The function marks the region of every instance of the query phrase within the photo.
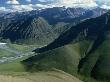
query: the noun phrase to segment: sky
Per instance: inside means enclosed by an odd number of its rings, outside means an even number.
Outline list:
[[[39,9],[41,9],[55,7],[63,7],[61,6],[70,7],[83,7],[85,8],[98,7],[98,6],[102,8],[109,9],[110,9],[110,0],[0,0],[0,12],[13,12],[18,11],[20,12],[25,11],[29,11]]]

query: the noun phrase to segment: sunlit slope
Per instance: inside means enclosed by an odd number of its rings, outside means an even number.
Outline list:
[[[73,73],[78,71],[78,66],[79,62],[81,59],[81,58],[85,56],[84,54],[91,43],[91,41],[85,41],[87,40],[76,43],[71,43],[65,46],[60,47],[53,50],[52,50],[39,54],[28,59],[23,61],[24,65],[25,65],[27,70],[29,71],[33,71],[46,70],[50,70],[54,68],[56,68],[67,72],[71,74],[73,74]]]
[[[34,82],[34,81],[24,78],[15,77],[9,76],[4,76],[0,75],[0,82]]]
[[[80,67],[80,72],[83,74],[88,75],[92,75],[93,77],[102,78],[106,78],[104,77],[109,78],[110,78],[110,43],[109,45],[110,40],[105,40],[100,46],[91,53],[87,55],[84,59],[83,58],[81,62],[80,60],[81,69]]]
[[[109,79],[110,77],[110,61],[109,63],[110,58],[109,55],[110,57],[109,49],[110,49],[109,45],[110,37],[110,14],[109,12],[101,16],[96,18],[90,19],[87,20],[82,23],[81,23],[76,26],[71,27],[71,28],[59,36],[59,38],[58,38],[50,44],[42,48],[37,48],[39,49],[33,50],[37,53],[41,53],[40,55],[36,56],[36,58],[34,60],[41,63],[42,59],[45,60],[46,60],[52,59],[52,60],[49,61],[49,63],[53,60],[51,56],[55,55],[54,56],[53,58],[54,58],[58,57],[60,61],[65,59],[63,58],[66,54],[67,56],[65,57],[68,61],[65,61],[67,65],[65,65],[66,67],[63,66],[64,62],[63,60],[63,63],[58,63],[54,64],[47,65],[45,61],[42,62],[44,62],[44,66],[42,66],[38,63],[41,67],[44,67],[45,65],[53,67],[53,65],[57,65],[60,64],[60,66],[64,68],[61,70],[63,70],[70,73],[72,74],[73,72],[72,68],[73,70],[74,66],[73,61],[70,60],[71,59],[73,59],[75,61],[78,59],[76,58],[78,55],[77,56],[73,54],[76,52],[76,50],[80,57],[78,58],[81,60],[77,60],[80,62],[78,63],[76,63],[77,71],[82,74],[84,75],[91,76],[97,78],[106,79],[104,78]],[[79,50],[74,49],[69,46],[69,50],[70,49],[74,51],[72,53],[71,51],[72,57],[68,54],[70,51],[69,52],[67,48],[64,48],[68,45],[72,45],[75,44],[76,43],[81,44],[79,45],[78,46]],[[70,65],[70,69],[67,69],[68,65]],[[31,59],[30,57],[29,61],[33,60],[33,58]],[[61,51],[61,48],[63,48],[63,51]],[[67,62],[71,62],[73,64],[71,64]],[[55,53],[56,54],[58,55],[56,57]],[[59,53],[60,51],[60,54],[57,54]],[[59,62],[58,59],[57,61]],[[71,44],[72,42],[73,44]],[[58,53],[56,53],[57,51]],[[69,58],[69,60],[67,59]],[[40,58],[40,62],[39,60]],[[36,66],[35,68],[37,68]],[[60,70],[60,67],[59,68]]]
[[[41,46],[39,45],[29,45],[21,44],[23,45],[18,44],[20,45],[16,44],[12,44],[10,43],[8,44],[0,45],[0,72],[11,72],[9,71],[13,72],[11,71],[18,72],[25,71],[24,67],[21,63],[21,61],[31,56],[33,55],[30,53],[34,48],[39,47]]]
[[[15,74],[9,75],[11,74],[6,75],[8,74],[2,75],[0,75],[0,82],[82,82],[82,81],[71,75],[62,71],[54,69],[56,70],[52,71],[44,72],[30,73],[23,73],[16,75],[18,74],[13,75]]]

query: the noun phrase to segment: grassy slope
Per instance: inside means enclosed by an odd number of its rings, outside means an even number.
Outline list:
[[[22,45],[14,44],[8,44],[9,47],[14,49],[20,52],[26,52],[33,51],[31,50],[37,47],[40,47],[40,45],[32,45],[20,44]]]
[[[26,60],[24,60],[24,65],[26,66],[27,70],[35,71],[38,70],[43,70],[41,69],[45,70],[43,69],[48,70],[54,68],[56,68],[67,72],[71,74],[74,74],[72,73],[77,72],[78,68],[78,65],[81,58],[84,57],[84,54],[87,49],[87,48],[91,42],[89,41],[85,41],[87,40],[76,43],[72,43],[62,47],[52,50],[51,50],[47,52],[42,53],[38,55],[32,57]],[[85,45],[87,46],[84,46]]]
[[[77,72],[78,70],[78,66],[80,59],[86,57],[85,54],[88,49],[89,46],[92,45],[92,41],[86,40],[79,42],[74,44],[74,43],[69,44],[65,46],[52,50],[38,55],[36,56],[34,56],[24,61],[26,63],[24,63],[27,68],[28,71],[37,71],[41,70],[40,71],[44,70],[48,71],[46,70],[52,70],[50,69],[56,68],[64,71],[74,75],[75,76],[81,79],[86,82],[110,82],[108,81],[99,81],[95,80],[92,78],[88,76],[79,75]],[[93,64],[89,63],[89,64],[85,66],[88,68],[86,69],[85,70],[86,71],[88,71],[87,69],[89,69],[91,69],[91,65]],[[88,59],[86,60],[93,61],[92,63],[95,64],[97,62],[95,62],[93,57],[89,57],[92,59],[90,60]],[[94,61],[95,63],[93,63]],[[83,69],[83,73],[84,71]]]
[[[0,77],[0,81],[6,82],[10,82],[14,81],[19,82],[41,82],[45,81],[46,82],[50,81],[57,82],[81,82],[81,81],[74,77],[68,74],[63,72],[63,73],[59,71],[42,72],[34,73],[35,74],[31,73],[27,73],[27,72],[24,67],[21,63],[22,60],[25,60],[25,58],[21,59],[19,59],[11,62],[7,62],[2,64],[0,64],[0,75],[1,73]],[[30,49],[29,45],[28,47],[26,47],[22,45],[19,45],[13,44],[11,45],[10,46],[10,47],[15,49],[16,50],[17,50],[21,52],[26,52],[28,48],[29,49]],[[67,53],[71,55],[73,52],[71,49],[71,48],[75,48],[75,47],[70,45],[68,46],[64,49],[68,49],[66,50],[71,52]],[[63,53],[63,51],[65,50],[61,49]],[[77,45],[78,44],[74,45],[77,46]],[[78,50],[78,49],[79,48],[75,49]],[[79,59],[79,56],[78,57]]]
[[[25,70],[24,66],[19,62],[23,60],[15,60],[15,61],[3,63],[4,64],[0,64],[0,72],[24,72]]]
[[[94,75],[98,76],[100,77],[98,78],[106,77],[110,78],[110,49],[109,51],[110,47],[110,43],[109,45],[110,40],[105,40],[101,46],[99,47],[101,47],[100,52],[99,51],[100,56],[93,70],[94,74],[92,75],[96,74]],[[97,51],[96,50],[96,52],[97,52]],[[103,67],[103,68],[102,69],[102,67]],[[95,71],[97,72],[94,72]],[[99,75],[100,75],[101,76],[99,76]]]
[[[69,44],[65,46],[55,49],[51,51],[50,51],[40,54],[37,56],[32,57],[32,61],[31,63],[29,62],[24,64],[28,67],[28,72],[29,70],[32,71],[36,71],[41,70],[39,71],[46,70],[50,70],[54,68],[55,68],[65,71],[78,77],[85,81],[90,82],[97,82],[99,81],[95,81],[95,80],[88,77],[83,77],[77,74],[78,66],[80,59],[86,57],[85,55],[85,51],[86,52],[88,48],[91,43],[91,41],[86,40],[79,42],[74,44],[74,43]],[[104,59],[103,61],[105,62],[106,61],[106,57],[105,55],[103,56],[103,53],[107,52],[107,53],[110,51],[106,49],[109,49],[109,45],[105,45],[110,41],[105,41],[96,51],[88,56],[87,61],[88,62],[84,63],[82,69],[81,67],[81,71],[87,74],[91,72],[93,68],[97,61],[100,62],[99,59],[99,54],[100,54],[101,52],[103,57],[100,57]],[[27,71],[25,67],[21,64],[21,61],[25,59],[20,59],[22,60],[17,60],[12,62],[8,62],[0,65],[0,72],[10,72],[8,73],[17,72],[25,72]],[[14,44],[10,46],[12,47],[19,51],[24,51],[24,52],[28,49],[30,48],[28,47],[27,47],[19,45]],[[105,74],[106,67],[102,69],[99,69],[99,66],[104,64],[98,64],[95,70],[99,70],[98,71],[99,74],[103,74],[104,76],[103,71]],[[109,57],[109,53],[107,57],[108,59]],[[31,58],[28,59],[24,61],[27,61]],[[107,70],[106,73],[109,73]],[[107,82],[105,81],[100,81],[103,82]],[[29,68],[30,66],[31,64],[31,68]]]
[[[97,49],[93,52],[92,53],[87,55],[84,59],[84,61],[80,70],[80,72],[86,75],[91,75],[98,78],[104,78],[102,77],[106,78],[104,77],[109,78],[110,78],[110,62],[109,64],[110,60],[110,49],[109,51],[110,47],[110,44],[108,44],[110,41],[110,40],[106,40],[97,48],[99,49]]]
[[[0,49],[0,57],[5,57],[3,56],[8,57],[14,55],[15,55],[15,54],[6,50],[2,49]]]
[[[22,66],[21,61],[26,59],[27,58],[29,57],[23,57],[25,58],[15,60],[11,62],[7,62],[0,64],[0,72],[4,72],[7,71],[5,72],[12,71],[10,72],[14,71],[17,72],[21,72],[25,71],[25,69],[23,65]],[[24,45],[12,44],[8,44],[7,46],[14,50],[18,51],[19,52],[25,53],[31,51],[32,51],[33,46],[34,47],[39,47],[35,45]],[[0,57],[8,57],[10,56],[17,55],[4,49],[0,49]]]
[[[7,73],[0,75],[0,82],[82,82],[82,81],[71,75],[62,71],[58,70],[54,69],[56,70],[45,72],[45,71],[34,73],[26,73],[28,72],[18,73],[14,72],[9,74],[10,73]]]
[[[54,68],[62,69],[62,70],[71,72],[72,71],[76,70],[77,69],[78,61],[79,63],[80,56],[77,52],[72,50],[73,46],[69,45],[64,47],[63,47],[56,49],[55,49],[51,51],[50,51],[40,54],[37,56],[32,57],[24,61],[27,61],[25,64],[29,70],[33,71],[38,70],[43,70],[41,69],[45,70],[44,69],[46,70]],[[28,64],[31,62],[32,64]],[[31,65],[31,68],[29,68],[30,66]]]
[[[42,71],[43,69],[48,70],[55,68],[57,68],[65,71],[74,75],[83,80],[87,82],[108,82],[106,81],[97,81],[93,79],[92,79],[89,77],[83,77],[78,74],[77,73],[78,68],[77,70],[78,63],[81,57],[84,57],[84,55],[79,55],[81,54],[79,53],[84,54],[87,49],[87,48],[91,42],[90,41],[86,41],[87,40],[83,41],[82,43],[82,41],[78,43],[72,43],[68,45],[61,47],[57,49],[40,54],[37,56],[38,60],[37,61],[35,56],[34,58],[36,59],[32,61],[34,63],[31,66],[33,67],[29,69],[32,71],[36,71],[38,70]],[[15,76],[17,73],[19,76],[23,76],[21,74],[27,71],[23,65],[22,65],[20,61],[25,60],[23,59],[19,60],[17,60],[12,62],[8,62],[0,65],[0,73],[2,74],[7,73],[11,75],[13,75],[13,72],[15,72]],[[85,44],[86,46],[86,47],[84,46]],[[20,48],[19,46],[18,50]],[[28,79],[30,77],[29,75]],[[23,50],[25,50],[24,48]],[[33,76],[33,74],[31,75]],[[31,77],[33,78],[35,77]],[[29,65],[29,62],[28,63]]]

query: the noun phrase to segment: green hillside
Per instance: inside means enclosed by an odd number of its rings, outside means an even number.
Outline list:
[[[99,17],[91,19],[89,19],[77,25],[72,27],[60,35],[58,38],[48,45],[43,47],[44,48],[38,48],[33,52],[40,53],[35,56],[31,57],[28,59],[23,61],[23,63],[28,71],[32,71],[47,70],[51,70],[52,68],[56,68],[64,71],[74,75],[74,74],[78,74],[78,73],[87,77],[92,77],[100,80],[101,79],[106,80],[109,82],[110,78],[110,56],[109,50],[110,48],[109,44],[110,38],[110,19],[109,12]]]
[[[23,62],[26,67],[28,71],[32,71],[47,70],[51,70],[52,68],[56,68],[67,72],[73,74],[75,72],[77,72],[78,68],[79,60],[80,62],[81,58],[85,56],[84,54],[87,49],[87,46],[88,48],[90,43],[91,45],[91,42],[89,41],[85,41],[87,40],[76,43],[72,43],[62,47],[60,47],[56,49],[45,52],[32,57],[28,59],[23,61]]]
[[[85,53],[86,53],[88,49],[93,43],[92,41],[88,40],[83,40],[85,41],[81,41],[76,43],[71,43],[62,47],[60,47],[56,49],[45,52],[29,58],[29,59],[24,60],[23,63],[25,67],[26,70],[31,72],[40,71],[46,71],[53,70],[54,68],[62,70],[77,77],[86,82],[109,82],[109,80],[105,81],[102,80],[102,81],[95,80],[89,76],[92,75],[93,67],[95,67],[96,63],[99,58],[99,54],[100,55],[98,52],[100,51],[100,48],[95,52],[89,55],[91,56],[87,57]],[[101,71],[101,73],[105,73],[105,76],[106,74],[107,73],[103,71],[105,71],[107,69],[105,66],[105,69],[105,70]],[[86,57],[86,61],[85,63],[81,60],[85,59]],[[80,61],[82,65],[81,69],[79,63]],[[103,69],[102,67],[104,67],[103,65],[101,68]],[[100,74],[97,76],[101,76]],[[97,69],[93,70],[96,71],[96,70]],[[80,74],[78,72],[79,70]],[[100,53],[102,53],[101,51]]]
[[[95,51],[90,54],[87,55],[83,60],[84,62],[80,70],[80,72],[86,75],[88,75],[88,74],[101,79],[103,78],[104,80],[104,78],[107,79],[108,78],[109,80],[110,76],[110,49],[109,51],[110,47],[110,44],[108,44],[110,40],[105,40],[99,47],[99,48],[95,50]]]

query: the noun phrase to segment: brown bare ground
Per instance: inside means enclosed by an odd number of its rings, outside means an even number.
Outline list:
[[[34,73],[21,76],[11,76],[9,75],[10,76],[6,75],[0,75],[0,82],[82,82],[82,81],[73,76],[62,71],[60,71],[56,70],[58,71],[54,71],[42,72]]]
[[[24,78],[14,77],[10,76],[6,76],[0,75],[0,82],[34,82],[34,81]]]

